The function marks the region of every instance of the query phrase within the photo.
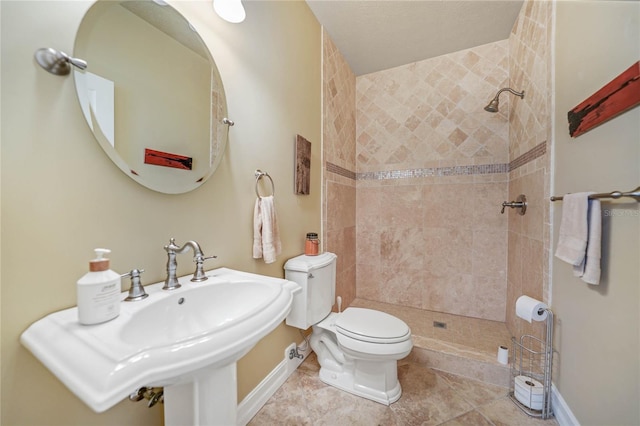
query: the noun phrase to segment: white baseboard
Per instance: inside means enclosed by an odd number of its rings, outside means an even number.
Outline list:
[[[285,349],[283,360],[238,404],[237,419],[237,424],[243,426],[247,424],[282,385],[304,360],[311,351],[310,345],[304,342],[297,345],[298,348],[305,347],[305,351],[299,349],[298,352],[303,358],[290,357],[290,350],[297,348],[294,343]]]
[[[552,384],[551,398],[552,410],[557,422],[561,426],[580,426],[580,424],[563,398],[554,384]]]

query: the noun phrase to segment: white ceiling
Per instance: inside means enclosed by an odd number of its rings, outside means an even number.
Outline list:
[[[305,0],[318,20],[324,27],[357,76],[379,71],[508,38],[524,0]]]

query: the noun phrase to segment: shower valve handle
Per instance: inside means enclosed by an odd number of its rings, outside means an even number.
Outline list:
[[[517,213],[520,215],[524,215],[526,213],[527,205],[526,196],[522,194],[520,194],[517,198],[517,199],[518,200],[509,202],[505,201],[502,204],[501,214],[504,214],[506,206],[507,207],[520,209],[521,210]]]

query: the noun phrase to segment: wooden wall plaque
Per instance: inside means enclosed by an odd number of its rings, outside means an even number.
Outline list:
[[[591,96],[568,112],[569,132],[571,137],[576,137],[628,110],[640,104],[640,61],[638,61]]]
[[[310,176],[311,154],[311,142],[300,135],[297,134],[295,144],[295,195],[309,195],[310,191]]]

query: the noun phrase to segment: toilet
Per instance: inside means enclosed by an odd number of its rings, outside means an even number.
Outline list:
[[[291,312],[286,319],[286,324],[305,330],[312,326],[310,342],[312,348],[316,354],[320,365],[320,378],[324,383],[365,398],[388,405],[398,400],[402,392],[397,376],[397,361],[407,356],[413,347],[410,329],[406,323],[391,315],[375,310],[350,307],[339,313],[331,312],[335,300],[336,272],[336,255],[332,253],[325,253],[315,256],[301,255],[288,260],[285,264],[285,278],[300,285],[303,289],[294,296]]]

